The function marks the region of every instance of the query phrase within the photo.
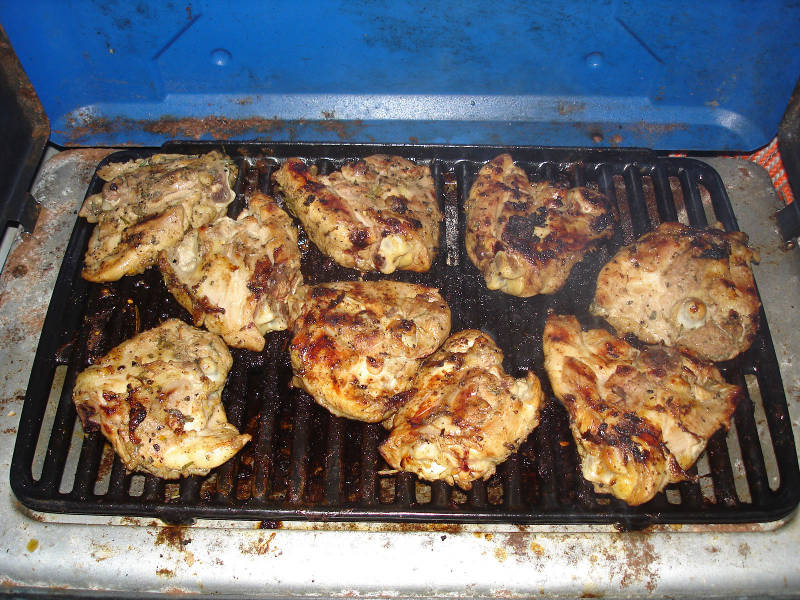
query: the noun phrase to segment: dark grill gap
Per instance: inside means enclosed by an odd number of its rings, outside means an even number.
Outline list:
[[[595,491],[580,475],[580,465],[565,410],[552,397],[543,366],[541,334],[547,310],[585,314],[599,269],[623,243],[663,222],[685,214],[695,227],[707,224],[702,198],[708,192],[715,217],[730,231],[738,228],[721,181],[711,167],[690,159],[661,158],[647,151],[469,147],[272,144],[225,149],[240,160],[237,196],[228,213],[235,217],[255,190],[272,191],[270,176],[285,157],[301,156],[328,172],[349,161],[378,152],[398,154],[430,164],[444,216],[439,255],[430,273],[395,273],[392,278],[440,287],[453,312],[453,330],[478,327],[493,335],[505,353],[505,368],[516,377],[533,368],[548,394],[539,427],[488,482],[477,482],[468,494],[440,483],[421,482],[408,473],[388,474],[377,449],[386,432],[379,426],[333,417],[302,391],[289,388],[288,332],[271,333],[262,354],[233,349],[234,362],[223,397],[230,421],[253,435],[253,440],[239,455],[204,478],[194,477],[173,482],[126,473],[118,458],[104,459],[109,446],[98,432],[89,432],[82,441],[69,493],[59,493],[76,417],[70,394],[77,373],[121,341],[174,315],[190,322],[189,316],[165,290],[156,269],[106,285],[85,283],[79,274],[91,226],[79,220],[70,241],[44,326],[24,404],[11,469],[12,488],[23,504],[42,511],[153,516],[172,522],[187,522],[199,516],[212,518],[535,523],[615,523],[632,529],[654,523],[752,522],[773,520],[788,514],[800,500],[800,480],[792,432],[775,355],[762,311],[762,330],[749,352],[721,366],[726,379],[742,386],[746,396],[734,417],[751,502],[738,498],[725,434],[714,435],[707,448],[714,498],[704,498],[698,480],[673,484],[670,501],[663,494],[636,509]],[[468,259],[463,243],[465,198],[481,164],[508,150],[533,180],[597,187],[618,206],[623,221],[614,238],[574,268],[563,291],[548,297],[516,298],[486,289],[481,275]],[[33,478],[31,466],[56,366],[68,368],[39,478]],[[359,274],[326,258],[300,233],[306,283],[357,279]],[[755,374],[771,434],[760,441],[745,380],[747,374]],[[780,480],[779,488],[771,490],[761,444],[774,449]],[[169,144],[165,151],[201,153],[216,146],[205,144]],[[123,150],[105,160],[122,161],[153,153],[154,149]],[[102,182],[94,178],[87,193],[99,191]],[[107,491],[97,484],[107,476]]]

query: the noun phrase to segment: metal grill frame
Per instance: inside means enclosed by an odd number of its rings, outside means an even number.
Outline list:
[[[13,492],[24,505],[43,512],[148,516],[179,524],[198,518],[285,520],[389,521],[542,524],[612,523],[632,530],[654,523],[741,523],[774,521],[790,513],[800,500],[800,472],[779,368],[762,308],[762,327],[751,349],[719,367],[727,380],[742,386],[746,397],[733,415],[751,503],[738,498],[724,431],[713,435],[707,447],[715,500],[704,498],[697,482],[684,482],[667,487],[680,493],[679,504],[669,502],[664,493],[638,508],[595,492],[581,474],[565,411],[552,396],[541,360],[541,325],[548,309],[584,314],[598,270],[617,248],[666,220],[678,220],[680,202],[690,225],[708,226],[707,210],[730,231],[739,229],[722,181],[712,167],[693,159],[660,157],[651,151],[524,147],[320,144],[216,144],[176,142],[159,149],[131,149],[112,154],[97,166],[160,152],[196,153],[219,149],[240,160],[240,176],[229,214],[238,214],[253,189],[269,190],[270,174],[281,160],[294,155],[316,162],[323,171],[339,167],[344,162],[377,153],[395,154],[430,164],[445,219],[439,256],[429,274],[395,273],[390,278],[439,286],[453,311],[453,332],[468,327],[484,328],[494,335],[506,355],[505,368],[516,377],[531,367],[539,376],[548,395],[539,427],[488,483],[479,482],[465,495],[442,483],[419,483],[411,474],[379,475],[383,463],[376,446],[385,434],[379,425],[358,423],[330,415],[303,392],[288,390],[287,332],[269,333],[263,354],[233,349],[234,365],[222,398],[232,424],[255,432],[251,446],[207,477],[182,478],[177,486],[146,475],[141,495],[130,495],[132,476],[115,457],[106,493],[94,494],[105,442],[99,431],[84,436],[69,492],[60,492],[76,417],[71,392],[76,374],[88,364],[90,351],[97,357],[133,333],[133,306],[141,306],[142,330],[154,326],[164,317],[188,315],[163,288],[157,269],[110,284],[90,284],[79,277],[91,226],[81,219],[75,226],[55,287],[39,343],[22,412],[10,473]],[[507,151],[532,178],[579,185],[595,185],[618,205],[623,220],[613,240],[575,267],[561,293],[524,300],[488,290],[465,253],[463,201],[481,164]],[[748,373],[757,379],[780,480],[778,488],[771,489],[750,399],[744,382]],[[58,403],[40,478],[33,478],[32,463],[57,366],[67,364],[67,375]],[[328,262],[309,241],[302,262],[307,283],[357,278],[359,273]],[[669,178],[678,178],[682,199],[676,203]],[[103,183],[95,174],[86,195],[98,192]]]

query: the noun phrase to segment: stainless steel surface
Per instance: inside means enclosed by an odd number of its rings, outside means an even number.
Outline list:
[[[204,521],[188,528],[166,527],[151,520],[32,514],[13,498],[7,480],[19,413],[47,304],[76,214],[95,164],[106,154],[106,150],[79,150],[60,153],[46,161],[32,191],[42,205],[42,215],[33,235],[19,236],[0,278],[0,343],[5,350],[0,370],[0,583],[5,588],[93,589],[133,594],[144,592],[250,594],[263,596],[520,597],[543,595],[623,597],[640,596],[780,596],[800,592],[800,576],[795,551],[800,548],[800,524],[796,518],[768,525],[701,527],[661,527],[638,533],[619,533],[607,527],[553,527],[333,524],[284,524],[280,529],[259,529],[259,523]],[[710,160],[726,182],[741,228],[748,232],[763,256],[756,273],[778,353],[797,438],[800,378],[795,364],[800,344],[792,325],[800,290],[800,250],[784,250],[770,218],[779,205],[766,173],[758,166],[735,160]]]

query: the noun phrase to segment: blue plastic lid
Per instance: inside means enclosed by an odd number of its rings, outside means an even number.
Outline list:
[[[773,137],[800,71],[800,5],[792,2],[482,2],[469,0],[414,3],[347,0],[322,2],[133,2],[7,2],[0,5],[0,19],[53,124],[51,141],[64,145],[158,145],[169,139],[278,140],[608,146],[642,146],[660,149],[744,151],[763,146]]]

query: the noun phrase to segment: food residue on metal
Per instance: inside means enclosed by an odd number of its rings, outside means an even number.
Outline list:
[[[259,523],[257,528],[262,529],[279,529],[283,527],[283,523],[281,521],[273,520],[263,520],[259,522]]]
[[[185,532],[186,528],[181,526],[166,526],[161,528],[156,537],[155,545],[165,545],[182,552],[188,544],[192,542],[191,538],[185,538]]]
[[[605,549],[602,554],[608,563],[611,575],[619,578],[620,587],[627,588],[640,581],[648,591],[653,592],[657,587],[659,576],[656,564],[658,558],[655,553],[655,547],[647,534],[627,533],[620,534],[617,540],[618,549],[614,549],[613,545]]]
[[[186,537],[185,531],[188,528],[180,526],[165,526],[160,529],[155,541],[155,545],[165,545],[182,553],[185,562],[190,566],[194,565],[195,559],[194,554],[185,547],[192,542],[191,538]]]
[[[270,552],[270,545],[277,534],[277,532],[273,532],[267,537],[261,535],[255,540],[249,544],[240,544],[240,550],[242,553],[249,554],[264,555]]]

